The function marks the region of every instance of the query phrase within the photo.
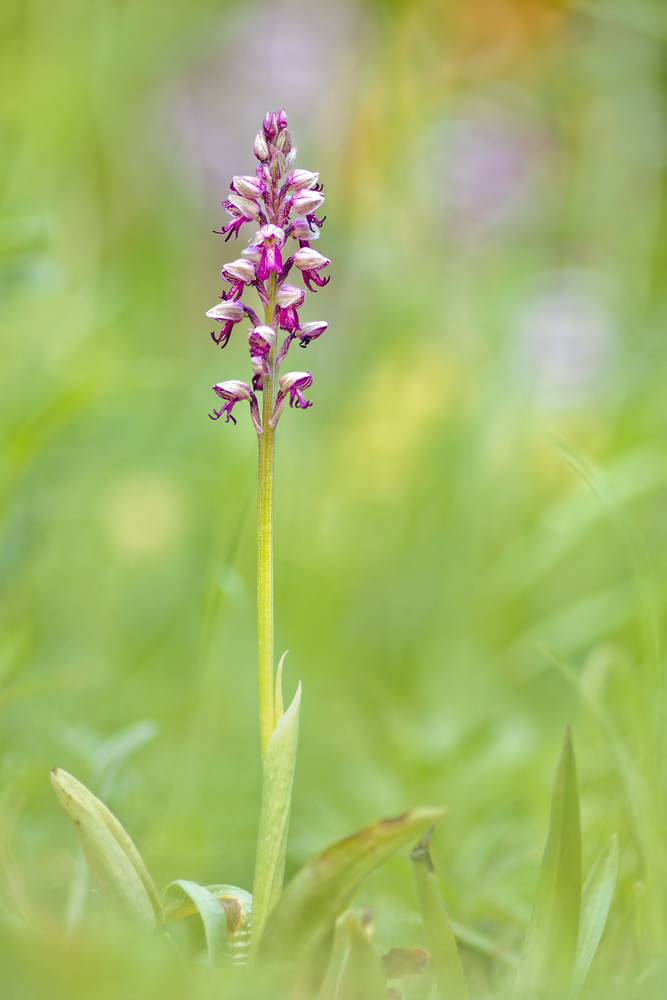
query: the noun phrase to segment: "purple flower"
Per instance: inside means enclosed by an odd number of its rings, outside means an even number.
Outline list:
[[[323,221],[314,214],[324,202],[318,173],[294,167],[297,151],[292,145],[283,109],[267,114],[255,139],[254,150],[258,163],[254,175],[235,175],[230,185],[231,193],[223,205],[233,220],[222,230],[228,239],[247,222],[255,222],[260,226],[239,258],[222,266],[221,276],[231,287],[221,295],[222,300],[206,314],[223,324],[219,336],[212,334],[214,341],[224,347],[228,342],[234,325],[247,315],[253,325],[247,334],[252,370],[252,385],[236,380],[219,383],[213,388],[226,404],[211,416],[214,420],[224,415],[233,421],[232,408],[241,400],[249,400],[252,418],[259,435],[263,432],[258,402],[254,392],[271,393],[268,405],[274,409],[269,422],[274,428],[288,398],[291,407],[306,409],[313,404],[303,394],[313,381],[310,372],[294,372],[280,376],[280,368],[294,340],[303,348],[322,335],[329,325],[325,320],[300,324],[298,312],[305,300],[306,290],[285,281],[293,266],[302,273],[305,285],[312,291],[327,284],[330,279],[321,277],[319,272],[330,264],[330,260],[311,247],[311,241],[318,239]],[[250,306],[240,300],[247,286],[253,286],[264,310],[264,323]],[[298,250],[283,263],[283,251],[288,235],[298,241]],[[287,334],[278,351],[277,339],[281,328]]]
[[[253,238],[251,245],[260,249],[261,254],[257,269],[257,277],[262,281],[269,277],[271,271],[281,272],[283,266],[281,252],[285,242],[285,234],[281,228],[272,224],[262,226]]]
[[[227,344],[231,335],[233,326],[242,319],[245,313],[245,308],[242,302],[228,300],[224,300],[216,305],[206,312],[206,316],[221,322],[223,325],[219,337],[216,337],[213,331],[211,336],[215,343],[224,348]]]
[[[305,291],[293,285],[288,284],[284,284],[277,290],[276,301],[279,311],[279,324],[282,329],[292,332],[299,328],[299,318],[296,310],[302,306],[305,299]]]
[[[214,385],[212,390],[221,398],[226,401],[224,406],[219,410],[214,410],[214,414],[209,414],[211,419],[217,420],[225,413],[227,422],[231,421],[235,424],[237,423],[231,412],[238,401],[246,400],[250,401],[251,415],[256,428],[261,433],[261,424],[257,399],[250,385],[238,380],[228,380]]]
[[[327,321],[316,321],[303,324],[295,333],[300,341],[299,347],[305,348],[312,340],[316,339],[327,329],[329,325]]]
[[[310,247],[301,247],[293,256],[293,264],[302,271],[304,280],[309,290],[314,291],[310,283],[312,280],[319,288],[324,286],[330,281],[329,277],[325,279],[319,276],[317,272],[330,264],[330,260],[322,255],[317,251]]]

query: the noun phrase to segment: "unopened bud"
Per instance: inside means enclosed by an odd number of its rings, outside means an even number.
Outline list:
[[[263,123],[263,128],[264,134],[267,139],[274,139],[278,132],[277,115],[275,112],[268,112],[265,116]]]
[[[276,119],[277,127],[282,130],[287,128],[288,124],[288,117],[286,113],[284,108],[280,108],[276,114]]]
[[[280,131],[275,141],[276,148],[286,155],[291,149],[291,142],[289,133],[287,129]]]
[[[244,176],[233,176],[233,185],[236,192],[240,195],[250,199],[255,199],[260,197],[266,189],[265,183],[255,176],[242,175]]]
[[[266,139],[262,130],[259,130],[256,136],[254,146],[254,154],[260,161],[264,162],[269,159],[269,148]]]
[[[299,215],[307,215],[314,212],[321,207],[325,200],[324,195],[317,191],[305,189],[296,193],[292,199],[292,209]]]
[[[311,247],[302,247],[294,254],[293,261],[294,265],[301,270],[311,270],[316,271],[330,264],[330,260]]]
[[[313,172],[303,169],[293,169],[286,179],[287,185],[296,191],[306,188],[307,189],[314,187],[319,178],[319,172]]]

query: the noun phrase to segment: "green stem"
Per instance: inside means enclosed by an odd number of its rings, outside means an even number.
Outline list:
[[[278,375],[275,363],[277,348],[270,352],[269,359],[271,374],[264,377],[262,430],[259,440],[257,523],[257,622],[259,711],[261,750],[263,759],[276,723],[274,689],[274,607],[273,584],[273,485],[275,442],[275,428],[270,425],[278,389]],[[276,292],[276,272],[272,271],[269,278],[269,303],[265,308],[265,323],[271,325],[275,308]]]

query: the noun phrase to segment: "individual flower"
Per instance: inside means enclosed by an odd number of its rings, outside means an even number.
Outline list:
[[[329,325],[327,321],[316,321],[303,324],[296,332],[296,335],[300,341],[299,347],[305,348],[312,340],[316,339],[327,329]]]
[[[222,278],[231,283],[232,286],[226,296],[226,300],[237,299],[242,295],[245,284],[253,284],[256,279],[256,270],[253,262],[242,258],[240,258],[223,266],[221,273]]]
[[[290,332],[295,331],[299,326],[299,318],[296,310],[302,306],[305,299],[305,291],[291,284],[283,284],[278,290],[276,296],[276,302],[279,309],[279,323],[281,328]]]
[[[249,342],[251,358],[259,357],[263,358],[269,354],[272,348],[276,347],[276,333],[273,327],[265,325],[258,325],[249,331]]]
[[[258,199],[266,192],[266,184],[260,177],[249,175],[244,175],[240,176],[234,175],[232,182],[232,189],[240,195],[248,199]]]
[[[319,287],[323,287],[329,282],[330,278],[325,279],[318,275],[318,271],[330,264],[330,260],[311,247],[302,247],[293,255],[293,264],[302,271],[304,281],[310,291],[314,291],[310,283],[312,281]]]
[[[320,192],[314,190],[304,189],[299,191],[292,197],[291,204],[291,208],[299,215],[306,216],[310,215],[323,205],[325,198]]]
[[[264,282],[273,270],[279,274],[283,267],[281,251],[285,243],[285,235],[283,229],[273,224],[268,224],[262,226],[252,239],[251,245],[260,250],[260,258],[257,264],[257,277]]]
[[[319,239],[319,231],[317,226],[313,227],[307,218],[303,217],[297,217],[292,222],[289,228],[289,235],[298,240],[307,243],[312,240]]]
[[[279,382],[280,387],[276,399],[275,409],[270,422],[275,426],[284,406],[288,395],[290,399],[290,406],[304,409],[312,406],[312,402],[305,399],[303,391],[311,386],[313,380],[310,372],[291,372],[280,377]]]
[[[206,312],[206,316],[221,322],[223,325],[220,332],[220,335],[216,337],[215,332],[211,332],[211,336],[215,343],[224,348],[228,342],[234,325],[242,320],[246,312],[246,308],[241,302],[229,300],[224,300]]]
[[[250,385],[239,380],[229,380],[218,383],[213,386],[214,392],[225,401],[225,405],[219,410],[214,409],[214,413],[209,415],[211,419],[217,420],[225,413],[227,422],[231,421],[236,424],[232,411],[238,401],[249,400],[252,419],[257,429],[261,432],[261,424],[257,399]]]

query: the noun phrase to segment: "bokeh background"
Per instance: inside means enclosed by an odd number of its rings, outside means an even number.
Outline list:
[[[103,794],[134,836],[159,886],[179,877],[251,887],[260,782],[254,648],[254,431],[246,418],[235,427],[209,421],[213,382],[250,374],[242,335],[222,353],[212,345],[204,312],[218,299],[220,267],[242,249],[216,235],[231,174],[253,172],[252,140],[266,110],[285,106],[301,166],[320,171],[328,201],[319,248],[332,259],[330,285],[306,302],[305,319],[329,318],[330,328],[297,362],[313,371],[312,409],[285,413],[278,436],[276,517],[277,647],[287,650],[286,693],[303,681],[302,727],[288,865],[292,872],[315,850],[367,821],[422,803],[448,806],[433,847],[450,913],[470,939],[463,955],[475,997],[504,997],[525,932],[548,823],[550,786],[565,726],[573,726],[581,786],[585,871],[613,832],[619,837],[621,868],[613,908],[587,987],[605,997],[657,996],[667,937],[664,606],[667,593],[667,9],[661,0],[331,0],[225,3],[218,0],[5,0],[0,8],[0,310],[2,362],[0,366],[0,892],[5,980],[12,998],[208,995],[206,977],[185,987],[154,947],[110,936],[47,778],[56,762]],[[423,944],[405,857],[371,878],[359,902],[374,907],[380,948]]]

